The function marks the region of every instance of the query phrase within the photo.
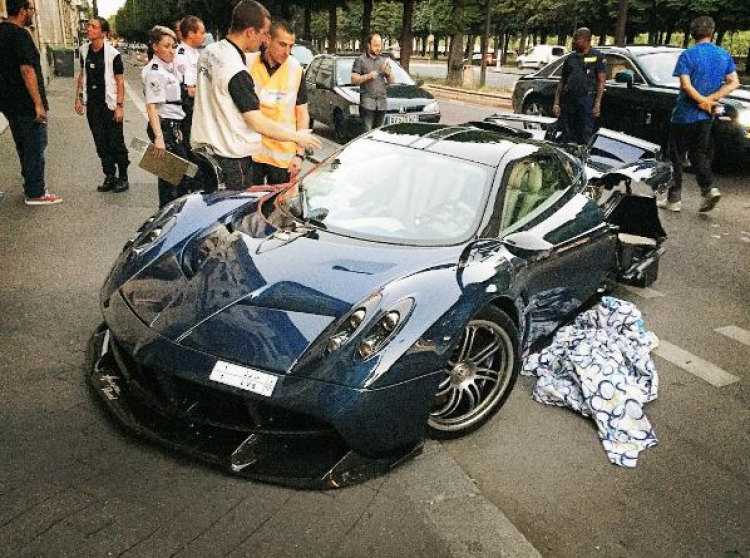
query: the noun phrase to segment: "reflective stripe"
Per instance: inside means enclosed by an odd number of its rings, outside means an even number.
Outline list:
[[[255,85],[255,90],[260,102],[262,114],[282,126],[291,130],[296,130],[297,126],[296,115],[296,105],[297,95],[302,77],[302,69],[300,63],[290,56],[271,76],[261,59],[261,53],[255,53],[249,57],[248,66]],[[254,161],[285,169],[289,167],[297,148],[295,142],[281,142],[263,136],[260,149],[253,156]]]

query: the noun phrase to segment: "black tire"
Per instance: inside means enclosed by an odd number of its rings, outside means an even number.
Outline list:
[[[527,99],[524,103],[522,109],[522,113],[525,114],[543,116],[549,116],[548,112],[540,98],[536,96],[532,96]]]
[[[505,403],[516,381],[521,365],[519,336],[517,327],[507,314],[491,305],[483,308],[468,321],[462,331],[434,397],[428,421],[428,435],[437,439],[455,439],[475,431],[492,418]]]

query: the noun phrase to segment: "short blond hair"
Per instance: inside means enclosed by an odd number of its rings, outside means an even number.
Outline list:
[[[149,34],[149,38],[151,45],[155,45],[161,42],[162,39],[166,36],[172,37],[176,44],[177,42],[177,38],[175,32],[171,29],[165,26],[157,25],[150,30]]]

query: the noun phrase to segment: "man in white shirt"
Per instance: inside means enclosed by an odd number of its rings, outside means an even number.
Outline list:
[[[183,138],[185,147],[189,152],[190,144],[193,105],[197,80],[197,66],[200,53],[198,49],[204,42],[206,35],[205,25],[201,19],[195,16],[189,15],[182,19],[179,26],[182,42],[178,45],[174,60],[174,68],[175,74],[181,84],[183,108],[185,112],[182,129]]]
[[[281,141],[295,142],[300,148],[320,148],[321,144],[309,129],[293,130],[272,121],[261,113],[259,100],[256,94],[253,80],[248,70],[245,52],[257,52],[261,45],[268,41],[271,22],[270,13],[263,5],[253,0],[243,0],[234,7],[229,33],[226,38],[205,48],[199,59],[197,87],[194,109],[191,147],[207,146],[211,148],[224,173],[225,183],[228,189],[241,190],[252,186],[252,156],[260,149],[261,135]]]

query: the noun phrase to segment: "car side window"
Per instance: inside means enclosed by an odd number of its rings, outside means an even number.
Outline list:
[[[325,87],[332,87],[333,61],[331,57],[327,57],[322,59],[315,82],[317,85]]]
[[[320,66],[321,60],[320,58],[313,60],[310,64],[306,72],[306,81],[311,84],[314,83],[317,75],[319,66]]]
[[[563,57],[554,63],[550,65],[547,69],[549,73],[549,77],[560,78],[562,74],[562,69],[564,62],[567,57]]]
[[[616,75],[623,70],[630,70],[634,76],[634,83],[642,83],[643,81],[641,77],[632,64],[627,58],[616,54],[606,54],[607,67],[606,78],[608,80],[614,80]]]
[[[504,174],[504,185],[505,189],[501,225],[501,231],[527,220],[529,216],[536,214],[540,208],[547,207],[565,191],[572,184],[572,174],[564,168],[559,158],[552,153],[538,154],[520,159],[511,164]]]

